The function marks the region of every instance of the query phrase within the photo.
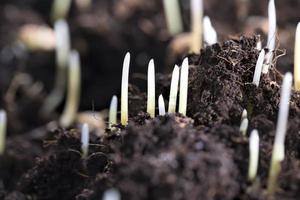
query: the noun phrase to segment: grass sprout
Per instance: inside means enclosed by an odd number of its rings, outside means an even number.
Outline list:
[[[117,115],[118,101],[117,96],[114,95],[111,100],[109,112],[109,121],[108,128],[111,129],[112,129],[112,126],[117,124]]]
[[[87,123],[85,123],[82,125],[81,132],[81,143],[82,157],[85,158],[88,156],[89,144],[89,127]]]
[[[243,121],[243,119],[247,118],[247,114],[248,116],[247,111],[248,110],[244,109],[243,110],[241,118],[241,121]]]
[[[263,50],[262,49],[262,44],[261,39],[259,34],[258,39],[256,46],[256,49],[259,51]]]
[[[191,28],[192,32],[190,48],[191,53],[198,53],[200,50],[202,46],[202,35],[203,9],[203,0],[191,0],[191,16],[192,26]]]
[[[244,118],[241,123],[239,131],[242,133],[243,137],[246,137],[247,130],[248,128],[248,124],[249,122],[247,118]]]
[[[62,115],[60,121],[61,126],[64,127],[69,127],[74,121],[76,117],[78,110],[80,98],[81,76],[80,58],[78,52],[74,50],[72,51],[71,51],[69,59],[70,59],[69,63],[68,78],[68,91],[67,95],[66,104]]]
[[[121,89],[121,124],[125,126],[126,125],[128,124],[128,84],[129,74],[130,58],[130,54],[131,53],[127,52],[124,59],[123,64],[122,76]]]
[[[281,163],[284,159],[285,155],[284,153],[285,145],[284,147],[287,125],[289,109],[289,103],[291,94],[292,80],[292,74],[289,72],[284,75],[281,91],[280,101],[279,108],[279,112],[277,122],[276,132],[275,137],[272,154],[270,171],[269,172],[268,183],[267,190],[269,195],[273,195],[276,189],[276,182],[279,174],[281,170]]]
[[[155,60],[151,59],[148,66],[148,82],[147,101],[147,114],[148,112],[153,119],[155,116],[155,70],[154,61]]]
[[[5,110],[0,110],[0,155],[2,155],[4,153],[5,149],[6,137],[7,121],[7,115]]]
[[[158,100],[158,106],[159,114],[160,116],[164,116],[166,112],[165,107],[164,99],[162,95],[163,94],[160,94]]]
[[[168,113],[175,113],[176,111],[177,95],[178,91],[179,75],[179,68],[176,64],[173,70],[170,89],[169,102],[168,109]]]
[[[296,91],[300,91],[300,21],[297,25],[295,39],[294,56],[294,78],[295,86],[294,86]]]
[[[207,16],[206,15],[203,19],[203,33],[204,41],[207,45],[211,45],[217,43],[217,34],[213,26],[212,26],[210,18]]]
[[[188,89],[188,81],[189,69],[189,65],[188,58],[185,58],[183,61],[181,68],[180,79],[180,84],[179,101],[179,105],[178,112],[185,116],[186,116],[187,105]]]
[[[163,5],[166,18],[167,25],[169,33],[174,36],[175,35],[182,32],[183,30],[182,18],[180,9],[179,0],[163,0]]]
[[[54,22],[60,19],[65,19],[67,15],[69,12],[71,5],[72,0],[54,0],[53,5],[52,3],[51,18],[53,22]]]
[[[255,129],[251,132],[249,140],[249,161],[248,176],[248,180],[252,182],[256,179],[258,167],[259,157],[259,135],[257,130]]]
[[[121,196],[118,190],[114,189],[110,189],[105,191],[103,196],[103,200],[121,200]]]
[[[261,76],[262,69],[265,55],[265,51],[263,50],[262,50],[259,55],[256,65],[254,74],[253,81],[252,83],[256,85],[258,88],[260,80]]]

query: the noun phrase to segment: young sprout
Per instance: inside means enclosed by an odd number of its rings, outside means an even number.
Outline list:
[[[179,108],[178,112],[185,116],[186,115],[187,105],[188,87],[188,79],[189,67],[188,58],[185,58],[183,61],[181,68],[180,81],[180,87],[179,104]]]
[[[66,18],[67,15],[70,9],[71,4],[71,0],[54,0],[53,5],[52,3],[51,18],[53,22],[57,20]]]
[[[69,127],[74,121],[75,120],[79,105],[80,97],[81,77],[80,60],[79,55],[77,51],[73,50],[70,54],[69,60],[68,77],[68,92],[67,96],[66,103],[63,113],[60,120],[60,123],[62,127]]]
[[[241,118],[241,121],[243,121],[243,119],[247,118],[247,111],[248,110],[244,109],[243,110]]]
[[[200,50],[202,46],[202,35],[203,9],[203,0],[191,0],[191,14],[192,28],[191,26],[192,33],[190,51],[193,53],[198,53]]]
[[[259,51],[263,50],[262,49],[262,44],[261,39],[259,34],[258,39],[256,46],[256,49]]]
[[[5,148],[6,134],[7,120],[7,116],[6,111],[2,110],[0,110],[0,154],[1,156],[4,152]]]
[[[251,133],[250,135],[249,142],[249,161],[248,176],[248,180],[252,182],[255,180],[257,173],[259,158],[259,138],[258,131],[254,129]]]
[[[300,91],[300,21],[297,25],[295,40],[294,55],[294,75],[295,89],[296,91]]]
[[[122,78],[121,87],[121,124],[125,126],[126,125],[128,124],[128,86],[129,72],[130,58],[130,54],[131,53],[127,52],[124,59],[123,64]]]
[[[243,137],[246,137],[246,133],[248,128],[248,124],[249,122],[247,118],[246,118],[244,119],[243,119],[240,126],[240,130],[238,130],[242,133]]]
[[[254,74],[253,78],[253,82],[252,83],[256,85],[258,87],[259,85],[261,74],[262,69],[265,55],[265,51],[263,50],[262,50],[259,55],[256,65]]]
[[[175,113],[176,111],[177,95],[178,91],[179,75],[179,68],[176,64],[173,70],[170,89],[169,102],[168,109],[168,113]]]
[[[81,131],[81,143],[82,157],[85,158],[88,156],[89,144],[89,129],[88,124],[84,123],[82,126]]]
[[[276,184],[277,178],[281,170],[281,163],[284,159],[285,155],[285,147],[284,147],[287,125],[289,109],[289,104],[291,92],[292,82],[292,74],[289,72],[284,75],[281,91],[281,93],[279,107],[279,111],[278,115],[276,131],[271,160],[271,165],[269,173],[267,190],[269,195],[273,195],[276,189]]]
[[[117,96],[114,95],[112,98],[110,105],[109,114],[109,121],[108,128],[111,129],[112,129],[112,126],[116,124],[117,124],[117,111],[118,103]]]
[[[151,59],[148,66],[148,89],[147,96],[148,94],[147,101],[147,113],[151,114],[150,115],[150,117],[154,118],[155,116],[155,72],[154,61],[155,60]]]
[[[167,26],[170,34],[174,36],[175,35],[182,32],[183,30],[182,20],[179,3],[179,0],[163,0],[163,5],[167,23]]]
[[[103,200],[121,200],[121,196],[118,190],[114,189],[110,189],[106,191],[105,191],[103,196]]]
[[[213,26],[212,26],[210,18],[207,16],[206,15],[203,19],[203,31],[204,41],[207,45],[211,45],[217,43],[217,34]]]
[[[69,28],[67,22],[63,20],[60,20],[55,23],[54,27],[55,31],[56,54],[56,58],[57,72],[54,84],[54,87],[52,91],[46,99],[41,109],[41,113],[44,117],[45,116],[50,113],[60,104],[63,99],[66,87],[66,83],[67,69],[69,64],[70,46],[70,39]]]
[[[165,110],[165,106],[164,99],[161,93],[158,100],[159,115],[163,116],[164,114],[165,116],[166,111]]]

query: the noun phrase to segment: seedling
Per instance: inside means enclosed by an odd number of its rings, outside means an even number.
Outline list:
[[[85,158],[88,156],[89,144],[89,129],[88,124],[84,123],[82,126],[81,133],[81,143],[82,157]]]
[[[2,110],[0,110],[0,155],[2,155],[4,153],[6,140],[6,134],[7,120],[7,116],[6,111]]]
[[[192,34],[190,48],[191,53],[198,53],[200,50],[202,46],[202,35],[203,9],[203,0],[191,0],[191,14],[192,28],[191,26]]]
[[[68,24],[64,20],[60,20],[55,23],[54,27],[55,31],[56,51],[56,58],[57,72],[53,90],[52,91],[46,99],[45,102],[42,107],[41,112],[42,115],[45,116],[49,113],[52,113],[55,108],[62,102],[64,95],[66,87],[66,85],[67,69],[69,64],[70,46],[70,37]]]
[[[248,176],[248,180],[252,182],[256,179],[258,167],[259,157],[259,138],[258,131],[254,129],[251,133],[250,135],[249,142],[249,161]]]
[[[248,128],[248,124],[249,122],[247,118],[246,118],[242,120],[240,127],[240,132],[242,133],[243,137],[246,137],[247,130]]]
[[[125,126],[128,124],[128,84],[129,74],[130,56],[130,52],[126,53],[123,63],[122,79],[121,88],[121,124]]]
[[[265,55],[265,51],[263,50],[262,50],[259,55],[256,65],[254,74],[253,81],[252,83],[256,85],[258,87],[259,85],[261,74],[262,69]]]
[[[289,72],[285,74],[282,85],[281,92],[279,108],[279,112],[277,121],[277,125],[275,137],[272,154],[270,172],[269,170],[268,185],[267,190],[269,195],[273,195],[276,189],[276,182],[279,174],[281,170],[281,163],[284,159],[285,155],[284,150],[285,152],[285,147],[284,145],[286,133],[288,117],[289,109],[289,103],[291,94],[292,80],[292,74]]]
[[[117,96],[114,95],[112,98],[110,105],[109,114],[109,121],[108,128],[111,129],[112,129],[112,126],[117,124],[117,111],[118,103]]]
[[[110,189],[106,191],[105,191],[103,196],[103,200],[120,200],[121,198],[121,196],[118,190],[114,189]]]
[[[179,68],[176,64],[173,70],[171,82],[170,91],[169,102],[168,109],[168,113],[175,113],[176,111],[177,95],[178,91],[179,75]]]
[[[161,93],[158,100],[159,115],[164,116],[166,112],[165,110],[165,106],[164,99]]]
[[[298,23],[296,30],[295,42],[294,53],[294,75],[295,89],[296,91],[300,91],[300,23]]]
[[[178,112],[185,116],[186,116],[187,105],[188,87],[188,79],[189,67],[188,58],[185,58],[183,61],[181,68],[180,81],[180,87],[179,104],[179,108]]]
[[[154,61],[155,60],[151,59],[148,66],[148,89],[147,96],[148,94],[147,101],[147,113],[151,114],[150,115],[150,117],[154,118],[155,116],[155,72]]]
[[[69,12],[71,4],[71,0],[54,0],[53,5],[52,3],[51,18],[53,22],[60,19],[65,19],[67,15]]]
[[[263,50],[262,49],[262,43],[260,38],[260,34],[258,37],[257,45],[256,43],[256,49],[259,51]]]
[[[204,25],[203,29],[204,29],[203,31],[204,41],[207,45],[211,45],[217,43],[217,34],[213,26],[212,26],[210,18],[207,16],[206,15],[203,19],[203,27]]]
[[[169,33],[174,36],[175,35],[182,32],[183,30],[182,20],[179,3],[179,0],[163,0],[163,4],[166,20]]]
[[[248,110],[244,109],[243,110],[241,118],[241,121],[243,121],[243,119],[247,118],[247,111]]]
[[[62,115],[60,121],[61,126],[64,127],[69,127],[74,121],[76,117],[79,105],[80,97],[81,76],[80,61],[79,55],[77,51],[73,50],[70,54],[69,61],[69,67],[68,74],[69,72],[68,79],[68,91],[67,95],[66,104]]]

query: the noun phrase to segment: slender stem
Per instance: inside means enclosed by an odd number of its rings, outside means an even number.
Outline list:
[[[118,190],[114,189],[110,189],[105,191],[103,196],[103,200],[121,200],[121,196]]]
[[[211,45],[217,43],[217,34],[213,26],[212,26],[210,18],[207,16],[206,15],[203,19],[203,31],[204,41],[207,45]]]
[[[258,88],[260,80],[261,76],[262,69],[265,55],[265,51],[263,50],[262,50],[259,55],[256,65],[254,74],[253,79],[253,84],[255,84]]]
[[[151,114],[150,115],[150,117],[154,118],[155,116],[155,72],[154,61],[155,60],[151,59],[148,66],[148,89],[147,96],[148,94],[147,103],[147,113]]]
[[[52,3],[51,18],[53,22],[59,19],[63,19],[66,18],[66,17],[69,12],[71,5],[72,0],[54,0],[53,5]]]
[[[255,180],[257,173],[259,157],[259,138],[258,131],[254,129],[251,133],[250,135],[249,144],[249,160],[248,177],[248,181],[249,179],[252,183]]]
[[[180,8],[179,4],[179,0],[163,0],[164,11],[165,13],[167,24],[168,29],[170,34],[174,36],[175,35],[182,32],[183,30],[182,20]]]
[[[181,68],[180,81],[180,87],[179,104],[179,108],[178,112],[185,116],[186,116],[187,105],[188,87],[188,79],[189,67],[188,58],[185,58],[183,61]]]
[[[177,95],[178,91],[179,75],[179,68],[176,64],[173,70],[171,82],[170,91],[169,102],[168,109],[168,113],[175,113],[176,111]]]
[[[112,98],[109,111],[109,123],[108,128],[111,129],[112,129],[112,126],[117,124],[117,113],[118,101],[117,96],[114,95]]]
[[[243,119],[247,118],[247,114],[248,116],[247,111],[248,110],[244,109],[243,110],[241,118],[241,121],[243,121]]]
[[[125,126],[126,125],[128,124],[128,85],[129,73],[130,57],[130,53],[128,52],[125,56],[123,64],[122,78],[121,89],[121,124]]]
[[[165,110],[165,106],[164,99],[162,95],[161,93],[158,100],[159,114],[160,115],[162,116],[165,115],[166,111]]]
[[[240,127],[240,132],[242,133],[243,137],[246,137],[247,130],[248,128],[248,124],[249,122],[247,118],[246,118],[242,120]]]
[[[298,23],[296,31],[295,41],[294,54],[294,75],[295,89],[296,91],[300,91],[300,23]]]
[[[89,146],[89,129],[88,124],[84,123],[81,130],[81,143],[82,157],[85,158],[88,156]]]
[[[199,53],[202,46],[202,25],[203,19],[202,21],[203,15],[203,0],[191,0],[191,17],[192,25],[191,29],[192,31],[191,44],[190,49],[191,53]]]
[[[7,116],[6,111],[2,110],[0,110],[0,155],[2,155],[3,154],[5,150],[6,140],[6,136],[7,120]]]

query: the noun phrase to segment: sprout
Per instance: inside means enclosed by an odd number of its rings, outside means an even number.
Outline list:
[[[82,157],[85,158],[88,156],[89,144],[89,129],[88,124],[84,123],[81,130],[81,143]]]
[[[165,115],[166,110],[165,112],[165,106],[164,99],[161,93],[158,100],[159,115],[161,115],[161,116]]]
[[[7,120],[7,116],[6,111],[2,110],[0,110],[0,155],[2,155],[4,153],[6,140],[6,134]]]
[[[204,25],[203,30],[204,28],[203,32],[204,40],[207,45],[211,45],[217,43],[217,34],[214,28],[211,23],[210,18],[207,16],[205,16],[203,20],[203,27]]]
[[[253,78],[253,82],[252,83],[256,85],[258,87],[259,85],[261,74],[262,69],[265,55],[265,51],[263,50],[262,50],[259,55],[256,65],[254,74]]]
[[[294,54],[294,74],[295,90],[298,91],[300,90],[300,23],[298,23],[296,31],[295,41]]]
[[[68,73],[69,71],[68,80],[68,92],[66,102],[66,104],[62,115],[60,121],[61,126],[66,127],[70,126],[74,121],[78,110],[80,97],[81,78],[80,61],[79,55],[77,51],[73,50],[70,54],[69,67]]]
[[[241,118],[241,121],[243,121],[243,119],[247,118],[247,111],[248,110],[244,109],[243,110]]]
[[[109,123],[108,128],[111,129],[112,129],[112,126],[116,124],[117,124],[117,113],[118,101],[117,96],[114,95],[112,98],[110,105],[109,114]]]
[[[125,126],[128,122],[128,84],[129,72],[130,58],[130,54],[131,53],[127,52],[124,59],[123,64],[122,78],[121,89],[121,124]]]
[[[263,50],[262,49],[262,44],[261,39],[259,34],[258,39],[256,46],[256,49],[259,51]]]
[[[173,35],[175,35],[182,32],[183,30],[182,19],[180,10],[179,1],[177,0],[163,0],[164,11],[165,13],[167,24],[168,29],[170,34]]]
[[[177,92],[178,92],[179,75],[179,68],[176,64],[173,70],[171,82],[170,91],[169,102],[168,109],[168,113],[175,113],[176,111]]]
[[[70,9],[71,4],[71,0],[54,0],[53,5],[52,3],[51,17],[52,21],[56,21],[57,20],[66,18],[67,15]]]
[[[153,119],[155,116],[155,72],[154,61],[155,60],[151,59],[148,66],[148,88],[147,107],[147,111]]]
[[[244,119],[243,119],[240,126],[240,130],[238,130],[242,133],[243,137],[246,137],[246,133],[248,128],[248,124],[249,122],[247,118],[246,118]]]
[[[180,81],[180,87],[179,104],[179,113],[180,113],[185,116],[186,115],[187,105],[188,87],[188,79],[189,67],[188,58],[185,58],[183,61],[181,68]]]
[[[273,148],[272,156],[271,161],[271,165],[269,173],[268,182],[268,194],[270,195],[274,194],[276,188],[276,184],[277,178],[281,170],[281,163],[284,159],[285,155],[284,153],[285,149],[284,145],[287,126],[288,115],[289,111],[289,102],[291,93],[292,81],[292,74],[289,72],[284,75],[281,91],[280,101],[279,108],[279,112],[277,121],[277,125],[275,138]]]
[[[68,25],[65,20],[60,20],[56,22],[54,26],[55,30],[56,50],[56,57],[57,73],[55,81],[53,90],[52,91],[46,99],[45,102],[42,107],[41,112],[42,115],[45,116],[50,113],[60,104],[63,99],[65,91],[66,85],[67,68],[69,64],[70,46],[70,37]]]
[[[258,132],[257,130],[253,130],[250,135],[249,142],[249,161],[248,176],[248,180],[252,182],[255,180],[257,173],[259,157],[259,137]]]
[[[190,50],[192,53],[196,53],[199,52],[202,46],[202,31],[203,5],[203,1],[201,0],[191,0],[191,14],[192,28],[191,26],[192,33]]]
[[[103,200],[120,200],[121,198],[121,196],[118,190],[114,189],[110,189],[106,191],[105,191],[103,196]]]

